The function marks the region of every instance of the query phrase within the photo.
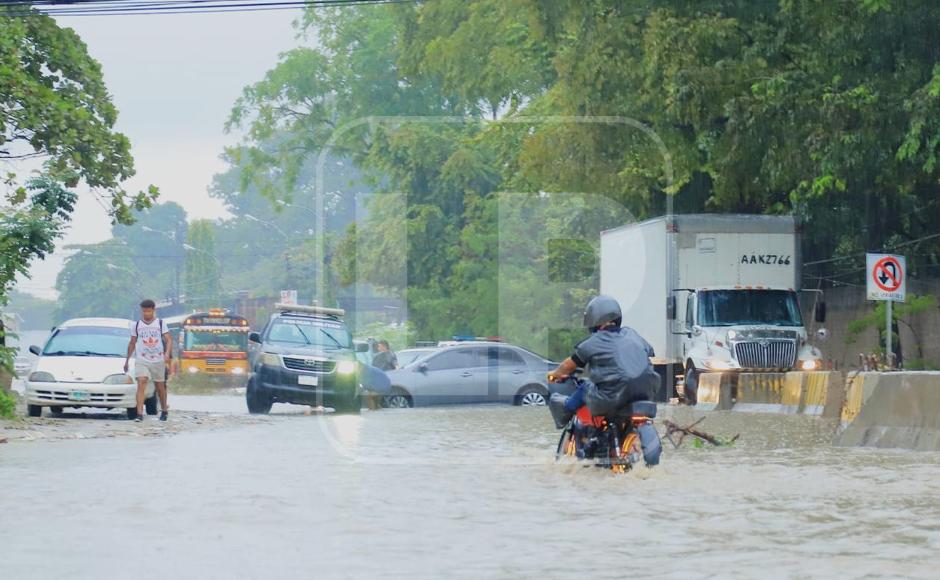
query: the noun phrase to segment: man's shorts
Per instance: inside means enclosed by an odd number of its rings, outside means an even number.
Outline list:
[[[138,359],[135,363],[135,367],[134,372],[135,378],[146,378],[154,382],[165,382],[166,378],[166,370],[165,361],[161,360],[156,362],[143,361]]]

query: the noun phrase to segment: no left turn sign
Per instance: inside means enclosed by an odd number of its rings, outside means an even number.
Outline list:
[[[880,254],[867,254],[867,299],[872,300],[888,300],[904,302],[906,293],[906,266],[904,256]]]

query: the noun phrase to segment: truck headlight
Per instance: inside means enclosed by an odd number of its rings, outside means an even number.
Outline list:
[[[31,373],[27,379],[31,382],[39,382],[52,383],[57,381],[52,374],[48,372],[41,371],[37,371]]]
[[[261,357],[261,361],[263,365],[272,366],[280,366],[280,358],[278,354],[265,352]]]
[[[113,374],[108,376],[103,380],[103,384],[113,385],[122,384],[133,384],[134,381],[130,375],[122,373],[117,374]]]
[[[239,375],[244,374],[245,370],[243,367],[236,367],[231,370],[232,375],[233,374]]]
[[[819,361],[814,359],[809,359],[811,360],[806,360],[802,361],[801,365],[801,369],[805,371],[809,371],[817,369],[819,365]]]
[[[350,374],[356,371],[356,362],[348,360],[338,361],[336,369],[338,373],[343,374]]]

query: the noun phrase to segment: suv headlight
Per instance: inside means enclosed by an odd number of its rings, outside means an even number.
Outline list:
[[[280,357],[278,354],[266,352],[262,354],[261,359],[262,364],[269,366],[280,366]]]
[[[117,374],[113,374],[108,376],[103,380],[103,384],[113,385],[122,384],[133,384],[134,381],[130,375],[122,373]]]
[[[342,360],[337,363],[336,369],[339,374],[350,374],[356,371],[356,364],[354,361],[346,360]]]
[[[31,382],[41,382],[52,383],[57,381],[52,374],[48,372],[41,371],[37,371],[31,373],[27,379]]]

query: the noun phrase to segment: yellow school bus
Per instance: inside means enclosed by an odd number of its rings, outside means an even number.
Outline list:
[[[182,377],[191,376],[206,376],[227,379],[247,378],[249,372],[248,355],[248,336],[250,329],[248,321],[243,317],[235,315],[224,309],[212,309],[207,312],[195,313],[185,316],[180,321],[168,326],[178,326],[177,350],[179,363],[178,370]]]

